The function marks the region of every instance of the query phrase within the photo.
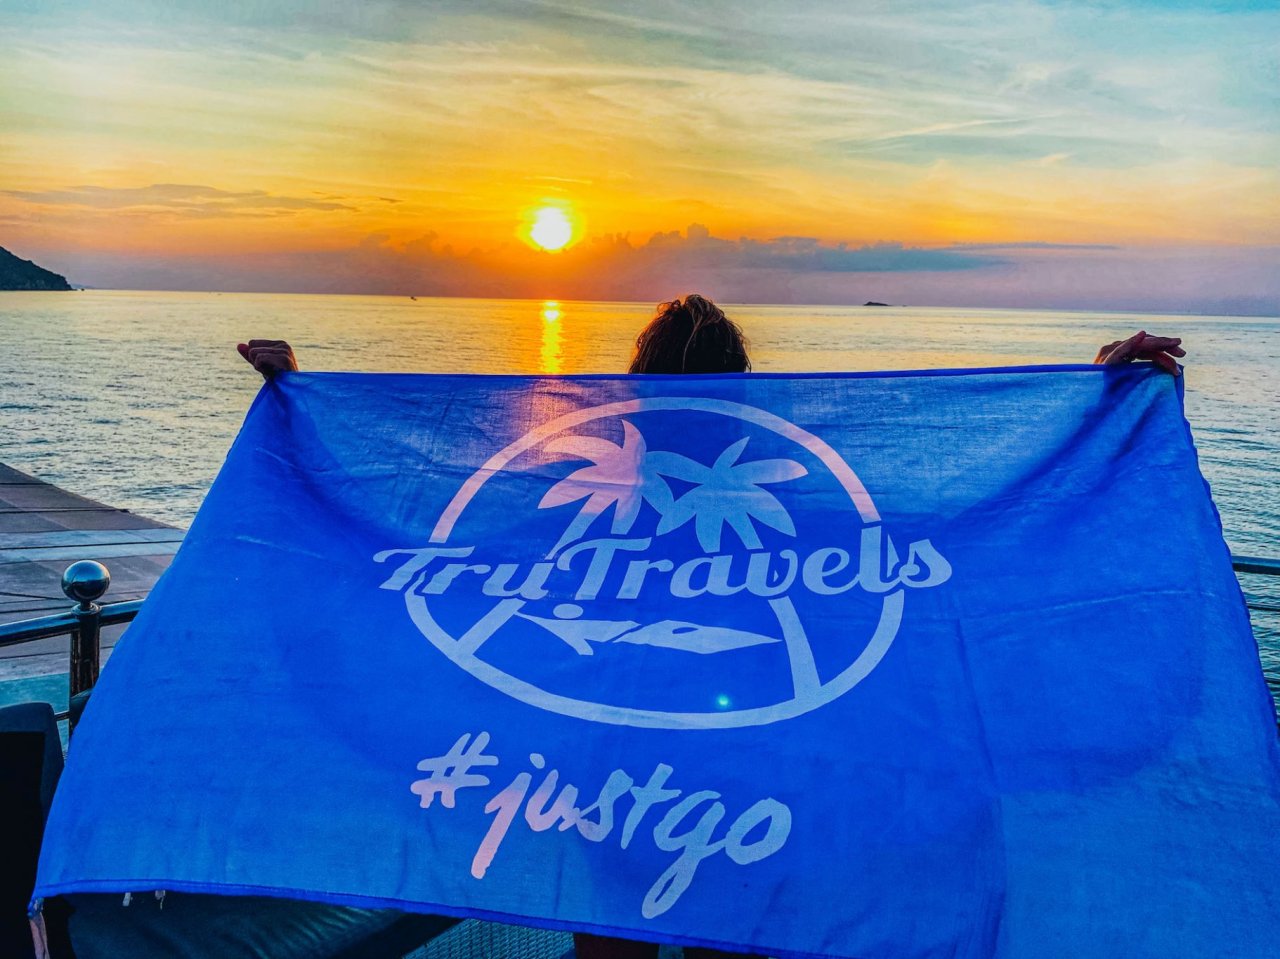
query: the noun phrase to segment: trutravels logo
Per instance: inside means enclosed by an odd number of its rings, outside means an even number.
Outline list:
[[[452,661],[492,687],[533,706],[592,721],[657,728],[730,728],[770,723],[804,714],[848,692],[877,666],[899,631],[907,591],[946,583],[952,567],[927,538],[899,550],[853,469],[822,439],[768,411],[722,399],[661,397],[607,404],[560,416],[528,432],[467,477],[436,523],[428,546],[385,549],[373,559],[396,567],[381,588],[402,592],[413,623]]]

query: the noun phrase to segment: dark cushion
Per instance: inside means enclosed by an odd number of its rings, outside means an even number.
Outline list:
[[[0,837],[0,847],[5,851],[0,857],[0,956],[32,957],[33,949],[27,914],[47,813],[64,763],[53,708],[42,702],[0,708]]]

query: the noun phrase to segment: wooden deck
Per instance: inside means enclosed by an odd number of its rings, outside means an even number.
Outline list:
[[[72,605],[59,588],[63,570],[71,563],[85,558],[103,562],[111,572],[111,586],[102,603],[144,598],[168,565],[185,531],[65,491],[0,463],[0,624],[64,611]],[[67,671],[68,638],[56,637],[0,650],[0,679]],[[119,626],[103,629],[104,659],[125,627]]]

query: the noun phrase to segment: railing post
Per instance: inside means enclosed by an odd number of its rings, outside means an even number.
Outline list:
[[[63,574],[62,587],[65,594],[77,604],[72,611],[77,620],[77,629],[71,634],[70,671],[70,695],[75,695],[93,687],[99,677],[100,661],[100,624],[101,608],[95,601],[105,594],[110,584],[110,573],[104,565],[91,561],[80,561],[69,566]]]

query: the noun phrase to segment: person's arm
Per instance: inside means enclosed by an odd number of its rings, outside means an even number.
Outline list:
[[[278,372],[295,371],[299,368],[290,345],[286,341],[278,340],[253,339],[246,343],[237,344],[237,349],[243,358],[268,380]]]
[[[1180,347],[1181,338],[1153,336],[1142,330],[1127,339],[1110,343],[1102,346],[1094,360],[1094,364],[1117,364],[1131,362],[1138,360],[1149,360],[1175,376],[1180,375],[1176,357],[1185,357],[1186,351]]]

